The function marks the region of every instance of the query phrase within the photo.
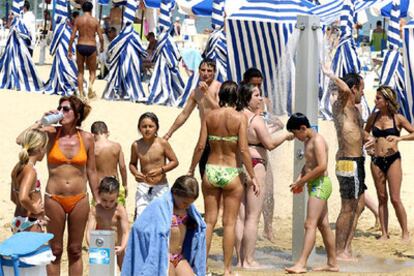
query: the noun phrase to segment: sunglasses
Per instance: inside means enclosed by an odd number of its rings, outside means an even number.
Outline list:
[[[56,109],[59,111],[63,110],[63,112],[68,112],[73,109],[69,106],[60,106]]]

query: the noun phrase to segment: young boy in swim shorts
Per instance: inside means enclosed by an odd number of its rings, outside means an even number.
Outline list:
[[[297,179],[290,187],[293,193],[299,193],[303,191],[303,188],[307,182],[309,197],[307,207],[307,217],[305,223],[305,234],[303,250],[299,259],[293,266],[285,269],[288,273],[303,273],[307,272],[306,266],[308,258],[315,244],[316,232],[317,227],[321,232],[327,253],[327,265],[312,270],[317,271],[323,271],[338,272],[339,268],[336,261],[335,241],[333,233],[329,226],[327,201],[332,191],[331,181],[327,175],[328,147],[325,139],[311,128],[309,121],[306,116],[300,113],[295,113],[289,119],[287,123],[287,129],[294,134],[295,138],[304,142],[305,160],[305,164],[300,174]]]

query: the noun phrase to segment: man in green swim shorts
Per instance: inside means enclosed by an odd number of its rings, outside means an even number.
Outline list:
[[[321,232],[327,253],[327,264],[318,268],[314,268],[313,271],[324,271],[335,272],[339,271],[336,259],[335,241],[333,233],[329,226],[327,201],[332,191],[331,181],[327,175],[328,147],[325,139],[311,128],[309,121],[306,116],[300,113],[295,113],[289,119],[287,123],[287,129],[294,134],[295,138],[304,142],[305,160],[305,164],[300,174],[295,182],[290,186],[293,193],[299,193],[303,191],[303,187],[307,183],[309,197],[307,207],[307,217],[305,223],[305,234],[303,250],[299,259],[293,266],[285,269],[288,273],[306,273],[307,260],[315,244],[316,232],[317,227]]]

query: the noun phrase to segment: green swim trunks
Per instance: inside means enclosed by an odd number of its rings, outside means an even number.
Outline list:
[[[308,188],[309,196],[311,196],[315,197],[319,199],[326,200],[330,197],[332,190],[332,186],[330,178],[327,176],[322,176],[312,181],[308,182]]]

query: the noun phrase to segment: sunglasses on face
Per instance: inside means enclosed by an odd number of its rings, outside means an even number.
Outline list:
[[[59,111],[63,110],[63,112],[69,112],[72,108],[69,106],[60,106],[56,109]]]

